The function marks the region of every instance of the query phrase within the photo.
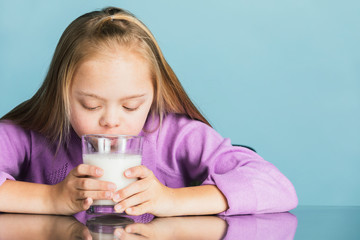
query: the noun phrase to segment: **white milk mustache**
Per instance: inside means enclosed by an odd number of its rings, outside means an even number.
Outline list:
[[[117,191],[127,186],[131,183],[137,180],[135,179],[129,179],[124,176],[124,171],[129,168],[141,165],[141,161],[142,159],[141,155],[133,154],[97,153],[99,154],[83,154],[83,158],[84,164],[94,165],[103,169],[104,173],[102,177],[96,179],[115,183],[117,187]],[[116,203],[111,200],[95,200],[93,205],[113,205]]]

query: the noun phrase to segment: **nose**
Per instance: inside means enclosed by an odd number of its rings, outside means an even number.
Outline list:
[[[119,115],[115,109],[109,109],[104,112],[104,113],[101,117],[99,121],[100,126],[108,128],[114,128],[119,127],[120,123],[120,119]]]

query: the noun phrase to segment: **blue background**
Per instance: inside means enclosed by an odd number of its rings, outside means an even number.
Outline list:
[[[172,1],[165,0],[137,1],[63,0],[59,1],[37,0],[0,0],[0,115],[4,114],[21,102],[31,97],[39,87],[46,73],[58,40],[68,24],[83,13],[112,5],[124,8],[132,12],[144,22],[154,34],[167,59],[192,99],[220,134],[231,139],[233,143],[247,144],[255,148],[265,159],[278,167],[295,185],[301,205],[360,205],[360,26],[360,2],[356,0],[333,1],[329,0],[255,0],[251,1],[235,0],[216,1],[212,0],[192,0]]]

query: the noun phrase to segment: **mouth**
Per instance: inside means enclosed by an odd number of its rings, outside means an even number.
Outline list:
[[[125,153],[130,146],[131,149],[131,140],[136,137],[138,138],[138,136],[130,135],[121,135],[101,134],[90,134],[86,135],[83,135],[83,137],[92,139],[87,141],[90,141],[95,152],[100,153]]]
[[[108,153],[113,152],[122,153],[126,151],[127,141],[127,139],[123,138],[117,138],[113,137],[115,138],[99,138],[98,141],[97,146],[98,144],[98,152],[101,153]]]

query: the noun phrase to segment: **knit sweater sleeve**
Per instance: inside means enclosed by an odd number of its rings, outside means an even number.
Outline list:
[[[227,199],[229,209],[220,214],[228,215],[264,213],[288,211],[296,207],[298,202],[296,193],[294,188],[290,181],[272,164],[266,161],[256,153],[246,148],[233,146],[229,139],[225,139],[218,134],[215,130],[207,125],[200,122],[183,118],[178,118],[171,123],[167,130],[167,135],[173,135],[172,139],[165,140],[171,145],[172,152],[169,156],[172,160],[172,166],[177,165],[178,170],[188,179],[187,182],[198,180],[202,181],[202,185],[216,185]]]
[[[30,134],[25,130],[20,127],[13,124],[9,121],[0,121],[0,150],[0,187],[7,179],[11,180],[15,180],[20,174],[22,170],[26,168],[25,166],[29,158],[31,141],[30,140]]]

